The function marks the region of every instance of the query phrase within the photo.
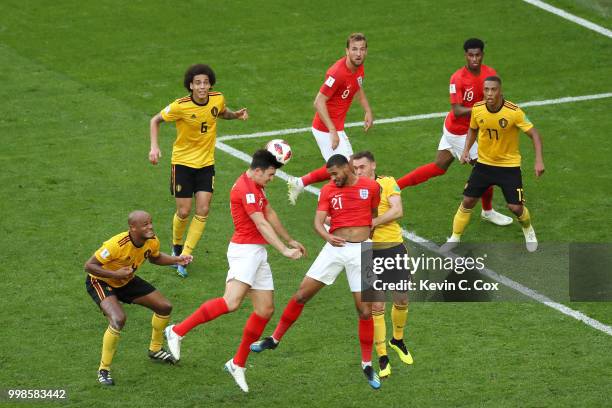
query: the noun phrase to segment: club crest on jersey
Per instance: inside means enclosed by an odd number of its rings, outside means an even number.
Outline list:
[[[502,129],[506,128],[507,124],[508,126],[508,122],[505,118],[501,118],[499,121],[499,124]]]
[[[369,193],[368,189],[361,189],[359,190],[360,198],[363,199],[367,199],[369,197]]]

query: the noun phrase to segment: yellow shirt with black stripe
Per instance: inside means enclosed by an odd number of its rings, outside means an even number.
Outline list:
[[[472,109],[470,125],[471,129],[478,129],[478,162],[488,165],[503,167],[521,167],[521,157],[519,149],[519,129],[525,132],[529,131],[533,126],[523,111],[516,105],[508,101],[504,101],[500,109],[496,112],[489,111],[484,101],[475,104]]]
[[[160,112],[162,119],[167,122],[176,122],[177,135],[173,148],[171,163],[182,165],[197,169],[214,164],[214,153],[217,130],[217,117],[225,111],[225,98],[221,92],[209,92],[207,104],[199,105],[189,96],[177,99]]]
[[[381,196],[378,208],[378,216],[382,215],[388,211],[391,207],[389,200],[390,196],[399,195],[401,191],[395,179],[389,176],[377,176],[376,180],[381,187]],[[397,221],[392,221],[385,224],[379,225],[374,229],[374,233],[371,241],[376,242],[399,243],[403,242],[401,227]]]
[[[134,271],[147,259],[151,256],[156,257],[160,255],[160,240],[156,237],[146,240],[141,247],[135,246],[131,239],[128,231],[116,235],[103,243],[103,244],[94,254],[97,260],[103,265],[103,269],[114,271],[126,266],[131,266]],[[113,287],[121,287],[128,283],[132,278],[122,279],[106,278],[100,277],[90,274],[93,278],[104,281]]]

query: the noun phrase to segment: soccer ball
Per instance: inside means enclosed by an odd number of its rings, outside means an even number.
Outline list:
[[[288,143],[284,140],[280,139],[273,139],[266,144],[266,150],[273,154],[276,160],[283,165],[288,163],[292,156],[292,152],[291,148]]]

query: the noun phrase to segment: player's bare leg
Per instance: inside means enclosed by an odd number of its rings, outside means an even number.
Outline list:
[[[362,369],[370,386],[374,389],[379,389],[381,385],[379,376],[375,371],[372,366],[371,358],[372,354],[372,349],[374,337],[374,323],[372,317],[372,303],[362,301],[361,292],[353,292],[353,294],[355,305],[359,318],[358,332],[362,358]]]
[[[526,248],[529,252],[533,252],[537,250],[538,244],[537,238],[535,232],[531,223],[529,211],[524,205],[520,204],[507,204],[508,208],[517,216],[518,220],[521,225],[525,239],[526,244]]]
[[[307,276],[302,281],[298,290],[291,299],[285,308],[279,322],[272,335],[251,344],[251,351],[256,352],[261,352],[268,349],[275,349],[286,332],[293,324],[297,319],[301,313],[305,304],[311,299],[326,285],[323,283]]]
[[[100,301],[100,307],[103,312],[109,321],[109,325],[105,332],[103,339],[102,354],[100,364],[98,371],[98,382],[109,387],[115,384],[110,372],[110,368],[118,343],[121,329],[124,327],[126,320],[126,315],[116,296],[109,296]]]
[[[245,378],[246,362],[250,349],[250,345],[261,336],[266,325],[274,312],[273,291],[269,290],[257,290],[251,289],[248,293],[253,305],[253,312],[247,321],[243,331],[242,340],[234,357],[227,362],[224,367],[226,371],[230,373],[242,391],[248,392],[249,388]]]
[[[178,361],[169,352],[163,349],[163,341],[164,331],[168,324],[172,308],[171,303],[157,290],[144,296],[134,299],[133,303],[146,307],[154,312],[151,322],[152,326],[152,331],[151,340],[148,353],[149,357],[153,360],[173,364]]]

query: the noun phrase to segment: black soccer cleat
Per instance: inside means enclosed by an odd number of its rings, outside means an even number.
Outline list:
[[[103,369],[98,371],[98,382],[103,385],[108,386],[114,386],[115,384],[110,374],[110,370]]]
[[[177,360],[173,357],[171,353],[162,348],[159,351],[155,352],[149,350],[148,355],[152,360],[157,361],[158,361],[170,364],[176,364]]]
[[[271,336],[269,336],[259,341],[255,342],[250,345],[250,350],[258,353],[268,349],[274,350],[278,345],[279,344],[275,342]]]
[[[380,378],[371,365],[369,365],[363,368],[364,375],[366,376],[366,377],[369,384],[373,389],[378,390],[381,386]]]

